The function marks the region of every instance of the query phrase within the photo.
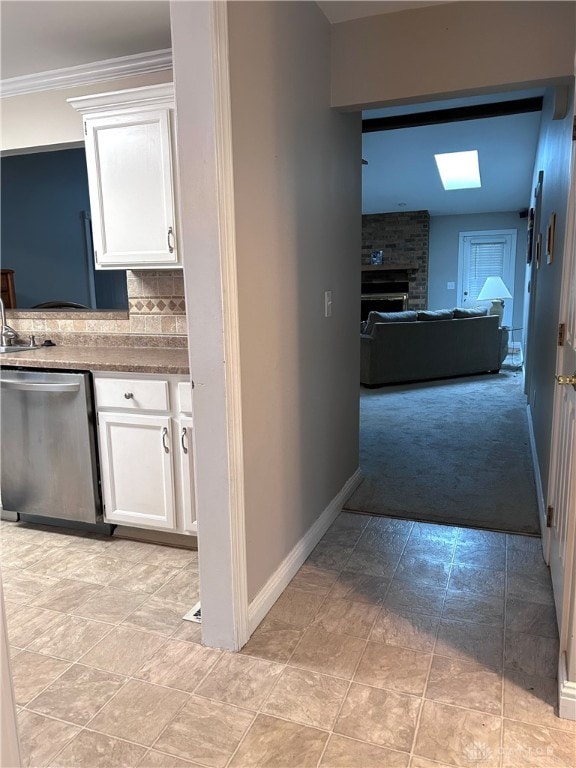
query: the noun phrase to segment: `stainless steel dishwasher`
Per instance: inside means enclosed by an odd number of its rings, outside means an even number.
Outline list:
[[[90,374],[3,368],[0,372],[1,485],[0,490],[3,509],[19,513],[23,520],[27,516],[42,517],[93,524],[102,522],[102,511],[98,481],[93,401]]]

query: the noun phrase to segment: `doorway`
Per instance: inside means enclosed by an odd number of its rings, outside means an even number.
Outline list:
[[[386,109],[363,114],[364,146],[363,220],[372,226],[374,219],[386,216],[395,223],[415,210],[429,214],[425,267],[414,258],[416,231],[407,231],[404,237],[396,230],[388,240],[375,241],[373,229],[363,240],[363,270],[378,269],[367,265],[369,257],[380,255],[384,268],[404,264],[410,271],[410,288],[424,285],[424,304],[415,290],[408,296],[408,307],[417,317],[401,317],[407,333],[414,331],[407,323],[426,324],[431,343],[423,345],[413,377],[391,378],[385,387],[361,390],[361,468],[366,479],[346,505],[350,509],[436,522],[539,535],[538,510],[522,386],[523,376],[519,358],[506,356],[508,345],[513,350],[522,327],[527,219],[523,210],[529,198],[540,119],[539,112],[511,114],[514,99],[534,98],[542,108],[542,90],[503,95],[508,116],[463,122],[455,108],[453,126],[435,124],[434,110],[450,111],[451,101],[409,107],[406,112],[421,111],[414,125],[397,130],[386,125]],[[505,301],[503,326],[509,330],[494,328],[494,346],[498,348],[498,362],[475,369],[456,368],[450,373],[425,374],[445,352],[439,326],[473,324],[466,315],[487,314],[491,303],[477,301],[482,287],[489,276],[501,277],[513,298]],[[476,197],[477,190],[443,191],[434,166],[433,153],[474,147],[478,141],[484,198]],[[503,210],[503,199],[489,196],[494,169],[508,150],[498,143],[498,132],[507,133],[506,120],[517,120],[525,132],[526,145],[498,186],[499,195],[506,181],[517,187]],[[385,161],[392,180],[383,193],[376,192],[374,176],[380,175]],[[396,340],[395,354],[409,355],[416,342],[407,335],[404,342]],[[473,357],[480,342],[463,337],[455,342],[467,348],[464,357]],[[399,165],[403,141],[418,148],[408,153],[405,173]],[[425,200],[404,183],[412,173],[414,186],[432,190]],[[410,120],[394,109],[395,124]],[[386,152],[388,142],[394,154],[393,161]]]

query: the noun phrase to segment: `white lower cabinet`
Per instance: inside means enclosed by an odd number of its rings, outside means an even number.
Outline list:
[[[178,425],[180,444],[180,460],[182,481],[183,503],[183,527],[185,532],[190,533],[197,534],[197,525],[195,513],[194,488],[193,443],[192,418],[181,414],[179,416]]]
[[[194,495],[193,424],[191,415],[180,412],[179,393],[191,386],[189,380],[178,377],[157,377],[98,373],[94,375],[99,440],[100,464],[105,520],[110,523],[189,534],[197,534]]]

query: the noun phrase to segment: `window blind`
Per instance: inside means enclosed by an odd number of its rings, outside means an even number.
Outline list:
[[[490,242],[470,240],[470,262],[468,292],[470,300],[475,302],[488,276],[499,276],[503,278],[506,241],[502,240],[495,240]]]

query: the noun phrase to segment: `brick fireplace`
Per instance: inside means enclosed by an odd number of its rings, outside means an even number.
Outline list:
[[[429,227],[430,217],[428,211],[413,211],[415,212],[368,214],[362,216],[362,288],[363,304],[362,317],[377,306],[374,302],[376,295],[390,297],[382,300],[382,310],[397,311],[403,309],[427,309]],[[382,265],[371,265],[371,255],[373,251],[383,251]]]

